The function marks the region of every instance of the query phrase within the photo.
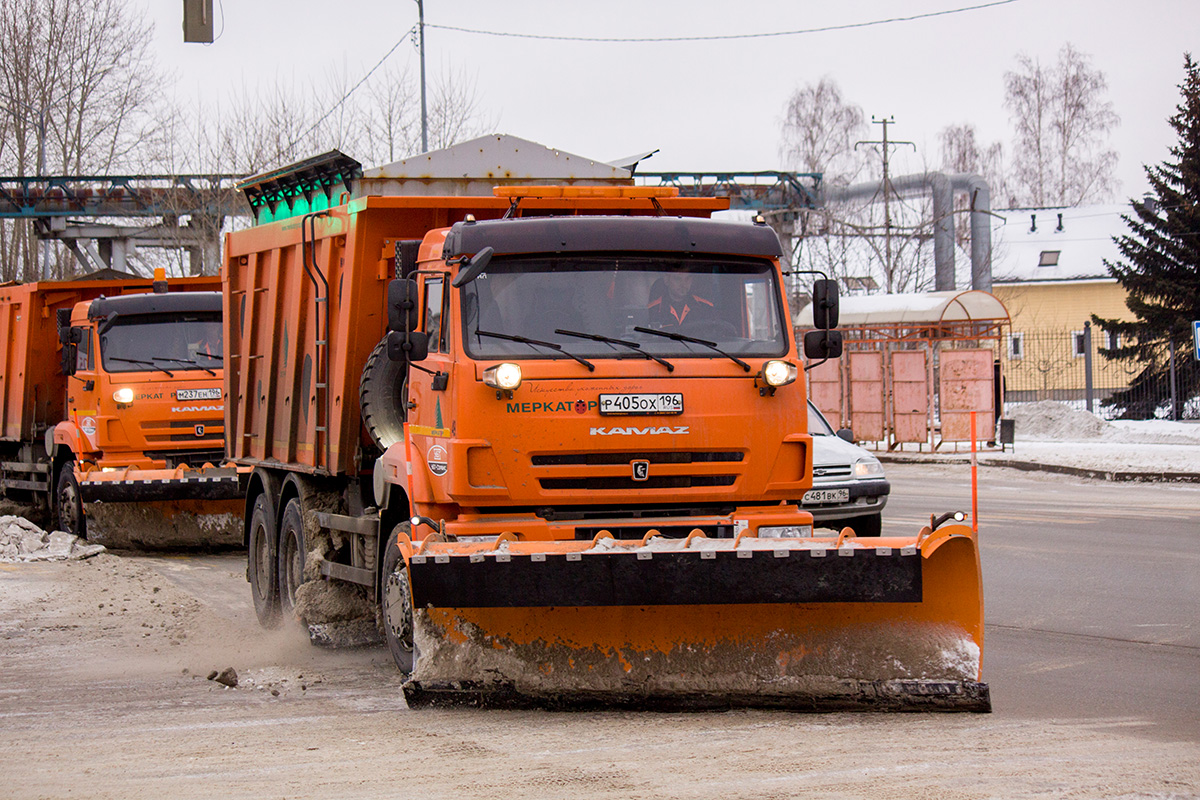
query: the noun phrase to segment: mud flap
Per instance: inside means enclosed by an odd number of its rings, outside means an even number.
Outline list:
[[[855,540],[695,540],[583,548],[571,543],[507,542],[493,548],[473,549],[451,543],[430,545],[411,558],[415,636],[420,658],[404,692],[411,705],[450,703],[560,707],[720,708],[738,706],[782,707],[817,710],[842,708],[991,710],[987,686],[979,682],[982,647],[982,604],[977,550],[969,527],[914,538]]]

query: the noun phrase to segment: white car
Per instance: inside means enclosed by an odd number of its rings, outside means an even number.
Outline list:
[[[835,432],[817,408],[809,402],[808,427],[813,439],[813,487],[801,497],[800,507],[813,515],[815,527],[839,529],[850,526],[859,536],[880,536],[883,510],[891,491],[880,461],[864,449],[853,444],[849,429]]]

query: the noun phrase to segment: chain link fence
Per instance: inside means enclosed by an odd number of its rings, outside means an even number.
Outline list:
[[[1012,332],[1004,336],[999,356],[1002,364],[1005,406],[1047,400],[1059,401],[1093,412],[1106,419],[1200,419],[1200,369],[1191,350],[1181,350],[1165,358],[1166,366],[1157,375],[1141,377],[1146,365],[1106,359],[1099,350],[1117,347],[1122,343],[1100,330],[1085,325],[1075,330]]]

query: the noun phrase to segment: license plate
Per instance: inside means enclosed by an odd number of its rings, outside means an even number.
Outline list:
[[[841,488],[839,489],[815,489],[807,491],[802,498],[802,504],[844,503],[849,501],[849,488]]]
[[[180,389],[176,391],[176,399],[181,401],[188,400],[219,400],[222,396],[222,389],[218,388],[203,388],[199,389]]]
[[[675,415],[683,413],[683,398],[681,393],[645,393],[643,394],[600,394],[599,399],[599,413],[603,415]]]

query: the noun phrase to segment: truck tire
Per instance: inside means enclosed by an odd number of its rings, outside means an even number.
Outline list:
[[[360,380],[360,407],[362,420],[372,440],[381,451],[403,440],[405,416],[407,371],[405,362],[393,361],[387,357],[386,338],[374,348],[367,361]]]
[[[63,464],[60,468],[55,497],[55,517],[56,527],[81,538],[86,538],[86,520],[84,516],[79,484],[75,476],[75,463],[70,461]]]
[[[256,498],[253,508],[250,523],[247,578],[250,583],[256,616],[261,626],[268,629],[277,628],[281,619],[279,602],[277,553],[278,543],[273,509],[267,495],[263,493]]]
[[[286,620],[295,620],[296,591],[304,581],[304,569],[306,553],[306,546],[300,498],[291,498],[285,507],[280,526],[278,554],[278,595],[281,615]]]
[[[410,676],[417,660],[417,651],[414,640],[413,613],[407,566],[396,543],[396,531],[400,530],[407,534],[411,531],[409,523],[401,523],[392,533],[384,555],[382,570],[381,615],[385,639],[394,662],[404,677]]]

